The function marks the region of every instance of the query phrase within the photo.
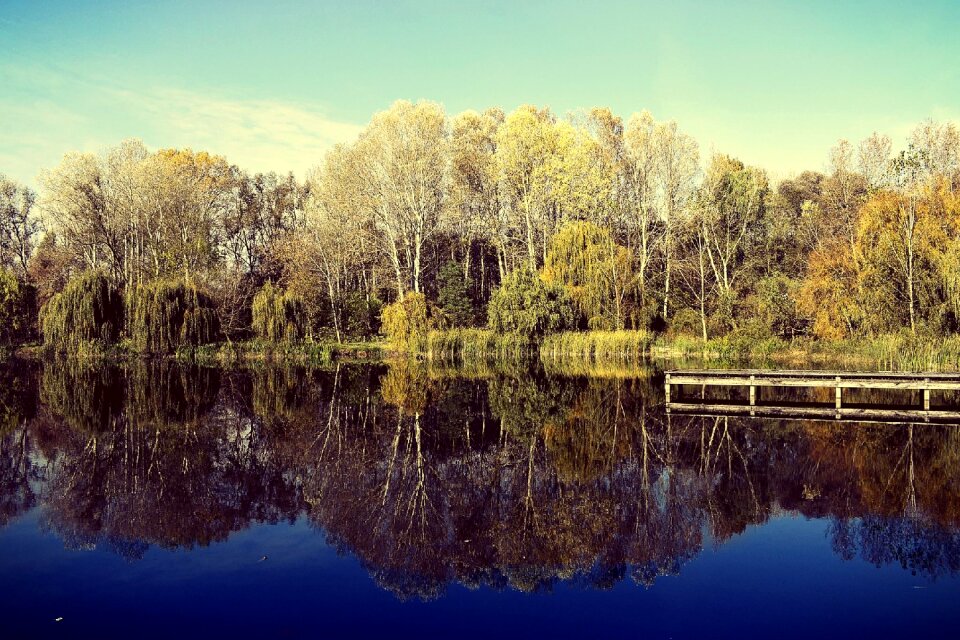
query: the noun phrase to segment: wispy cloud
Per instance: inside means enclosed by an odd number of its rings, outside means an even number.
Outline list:
[[[49,67],[0,66],[0,80],[8,89],[0,99],[0,171],[31,183],[40,170],[56,164],[65,151],[96,151],[130,137],[140,137],[150,147],[190,147],[224,155],[230,162],[252,171],[293,171],[301,176],[321,161],[325,152],[336,144],[356,138],[362,126],[332,119],[317,105],[259,98],[244,99],[173,87],[152,87],[145,89],[118,86],[112,79],[91,77]]]
[[[140,93],[127,90],[113,91],[119,100],[137,109],[155,124],[156,128],[169,134],[169,139],[154,143],[164,146],[188,146],[205,149],[224,155],[232,162],[252,170],[294,171],[300,174],[320,163],[324,153],[335,144],[354,139],[362,128],[355,124],[336,121],[308,105],[269,100],[235,100],[205,95],[179,89],[159,89]]]

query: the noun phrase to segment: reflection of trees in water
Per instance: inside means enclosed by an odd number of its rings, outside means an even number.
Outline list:
[[[43,497],[46,522],[72,545],[80,547],[103,541],[134,556],[144,551],[140,541],[170,547],[188,547],[226,538],[229,533],[247,527],[251,520],[270,521],[294,517],[301,505],[284,468],[274,460],[263,429],[228,393],[220,394],[220,373],[215,370],[154,362],[132,364],[121,375],[47,366],[43,378],[43,393],[50,419],[63,418],[59,426],[48,426],[44,452],[51,466]],[[97,411],[90,402],[109,399],[111,409]],[[85,382],[95,387],[89,398],[83,394]]]
[[[834,551],[848,561],[858,555],[878,567],[890,564],[898,565],[911,572],[933,578],[946,574],[956,574],[960,569],[960,534],[954,529],[921,517],[868,515],[862,518],[832,519],[829,534]]]
[[[26,365],[12,365],[8,364],[0,369],[0,528],[36,504],[36,496],[32,484],[41,478],[42,471],[32,455],[33,444],[27,426],[36,413],[36,400],[35,377]]]
[[[253,522],[289,520],[305,512],[339,548],[356,554],[379,583],[402,597],[435,597],[451,582],[528,590],[549,589],[557,580],[574,580],[605,588],[627,578],[648,586],[660,575],[674,574],[702,549],[705,531],[717,544],[784,510],[832,519],[830,541],[843,558],[858,555],[877,564],[895,563],[928,576],[957,571],[960,557],[956,531],[960,523],[960,439],[957,428],[933,425],[918,427],[760,421],[666,415],[651,377],[551,378],[536,370],[522,376],[491,370],[469,380],[406,363],[382,367],[337,366],[327,370],[275,366],[232,372],[143,361],[115,368],[48,363],[39,379],[31,369],[8,369],[1,380],[0,505],[4,522],[40,502],[48,525],[73,546],[106,545],[135,558],[149,546],[188,547],[222,539]]]
[[[601,585],[611,584],[630,572],[646,582],[659,573],[673,572],[699,549],[702,521],[691,497],[701,481],[689,473],[664,474],[662,428],[653,435],[653,416],[644,408],[642,389],[628,389],[629,381],[612,387],[574,380],[552,385],[534,375],[523,379],[492,379],[487,385],[425,379],[418,370],[402,381],[406,365],[387,373],[384,397],[393,401],[359,438],[338,438],[344,445],[333,459],[320,461],[306,489],[312,517],[340,544],[358,554],[384,586],[403,596],[437,594],[450,580],[469,585],[511,586],[525,590],[546,588],[558,579],[577,578]],[[647,437],[645,466],[632,442]],[[333,420],[326,429],[346,428]],[[421,398],[414,404],[400,399]]]

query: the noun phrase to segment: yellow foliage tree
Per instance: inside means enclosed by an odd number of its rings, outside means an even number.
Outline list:
[[[863,317],[863,310],[857,298],[859,276],[849,243],[840,237],[826,242],[812,252],[808,258],[807,275],[799,291],[798,306],[802,313],[813,320],[813,331],[818,337],[826,339],[839,339],[851,336],[860,325]]]

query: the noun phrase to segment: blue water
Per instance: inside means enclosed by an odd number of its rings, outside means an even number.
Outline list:
[[[369,368],[328,371],[77,371],[47,367],[15,370],[0,388],[0,536],[0,637],[116,637],[631,637],[670,638],[957,637],[960,609],[960,426],[869,425],[666,417],[654,382],[555,378],[429,379],[414,372]]]
[[[188,551],[150,548],[139,561],[129,561],[108,550],[68,551],[54,534],[41,532],[36,511],[0,531],[0,619],[9,637],[39,636],[92,637],[203,635],[249,637],[369,637],[385,634],[392,637],[485,637],[491,634],[571,637],[625,634],[657,638],[770,636],[787,637],[956,637],[960,583],[956,580],[928,581],[896,566],[875,567],[859,558],[845,562],[830,550],[824,520],[785,516],[751,528],[718,548],[708,548],[682,568],[682,575],[664,577],[648,589],[625,580],[607,591],[560,583],[551,592],[527,594],[512,590],[468,589],[454,584],[435,602],[401,601],[377,586],[355,557],[340,555],[303,518],[290,525],[255,525],[224,542]]]

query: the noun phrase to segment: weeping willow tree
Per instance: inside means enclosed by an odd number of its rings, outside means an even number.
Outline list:
[[[635,288],[636,277],[633,273],[630,252],[615,242],[609,230],[590,222],[574,221],[564,225],[551,240],[545,261],[542,277],[546,283],[559,283],[565,287],[587,322],[589,328],[597,330],[618,330],[624,328],[628,301]]]
[[[213,300],[194,286],[178,281],[161,280],[135,287],[129,291],[126,299],[129,337],[133,348],[142,353],[167,354],[186,348],[212,343],[219,338],[220,326]]]
[[[106,347],[116,342],[119,337],[124,320],[124,306],[120,293],[107,277],[99,273],[89,272],[72,279],[62,291],[49,300],[41,312],[41,319],[44,342],[59,352],[79,353],[91,349]]]
[[[303,300],[298,296],[289,291],[283,291],[268,281],[254,297],[252,308],[253,329],[259,339],[272,343],[293,343],[302,341],[307,335],[307,316]]]

